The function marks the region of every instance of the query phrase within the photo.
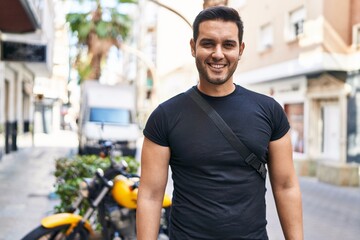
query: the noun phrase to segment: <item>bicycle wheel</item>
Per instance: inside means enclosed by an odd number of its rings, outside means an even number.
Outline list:
[[[86,229],[82,228],[75,228],[73,232],[70,233],[72,238],[69,237],[69,234],[66,235],[67,230],[69,229],[70,225],[62,225],[57,227],[51,228],[46,228],[42,226],[40,226],[36,228],[26,235],[22,240],[63,240],[67,239],[80,240],[84,240],[88,239],[88,232]]]

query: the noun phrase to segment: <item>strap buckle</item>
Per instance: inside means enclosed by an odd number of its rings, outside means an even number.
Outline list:
[[[260,161],[254,153],[251,153],[245,160],[245,162],[256,170],[265,181],[266,178],[267,170],[264,163]]]

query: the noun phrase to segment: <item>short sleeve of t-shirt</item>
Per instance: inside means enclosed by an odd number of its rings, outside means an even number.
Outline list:
[[[273,100],[273,112],[272,110],[273,117],[273,121],[274,125],[273,126],[273,130],[272,135],[270,141],[272,141],[280,139],[282,137],[289,131],[290,127],[288,120],[283,108],[277,101]]]
[[[160,104],[151,114],[147,122],[143,131],[144,136],[150,140],[162,146],[169,146],[167,134],[166,130],[166,126],[167,126],[165,113]]]

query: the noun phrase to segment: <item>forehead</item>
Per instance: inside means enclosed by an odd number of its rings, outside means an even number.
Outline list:
[[[238,41],[238,28],[236,24],[236,23],[230,21],[216,20],[208,20],[200,23],[199,28],[199,33],[198,38],[199,40],[205,38],[216,39],[220,38],[222,39],[233,40]]]

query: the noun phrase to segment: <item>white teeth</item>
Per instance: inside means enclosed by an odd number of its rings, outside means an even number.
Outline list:
[[[215,64],[211,64],[211,67],[220,69],[221,68],[225,66],[223,65]]]

